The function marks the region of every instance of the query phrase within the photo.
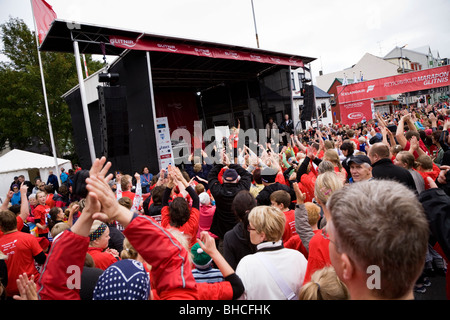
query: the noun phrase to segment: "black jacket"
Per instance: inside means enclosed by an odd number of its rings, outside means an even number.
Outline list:
[[[286,120],[283,120],[281,124],[279,126],[280,132],[287,132],[285,133],[289,134],[293,133],[294,125],[293,127],[293,122],[290,118],[288,121],[288,123],[286,123]]]
[[[429,223],[431,233],[430,244],[433,245],[438,242],[448,260],[450,259],[450,198],[441,188],[433,188],[424,191],[419,195],[419,200],[422,204]]]
[[[407,169],[397,166],[388,158],[384,158],[372,164],[373,169],[372,170],[372,176],[376,179],[385,179],[398,181],[417,193],[416,185],[413,178],[411,174]]]
[[[208,164],[202,164],[202,170],[199,172],[195,173],[193,169],[193,165],[191,164],[185,164],[185,170],[188,174],[190,178],[194,178],[194,180],[198,182],[198,183],[202,183],[205,187],[207,190],[208,186],[207,183],[203,182],[203,181],[196,178],[193,177],[199,176],[201,179],[207,180],[208,178],[209,173],[212,168],[212,165]]]
[[[238,221],[237,218],[232,210],[232,203],[236,194],[243,190],[249,191],[252,179],[252,175],[239,165],[232,164],[228,167],[231,169],[235,169],[241,179],[236,183],[225,183],[221,184],[217,177],[223,166],[222,164],[216,164],[210,171],[208,177],[208,187],[215,200],[216,209],[211,226],[210,231],[222,240],[226,232],[234,227]]]
[[[265,205],[269,206],[271,205],[270,196],[273,192],[280,190],[282,190],[286,191],[291,195],[291,200],[295,200],[297,198],[292,198],[296,194],[291,191],[291,188],[278,182],[276,182],[267,186],[266,186],[261,190],[256,198],[257,202],[257,205]]]

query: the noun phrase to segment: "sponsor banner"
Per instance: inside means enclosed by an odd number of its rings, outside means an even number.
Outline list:
[[[348,85],[337,87],[338,97],[340,104],[345,103],[373,98],[377,97],[428,89],[446,86],[450,86],[450,65],[440,67],[383,78],[366,81]]]
[[[362,122],[365,118],[366,122],[372,119],[372,103],[371,99],[370,99],[342,104],[340,108],[341,118],[341,123],[345,125],[351,125],[355,123]]]
[[[156,119],[156,123],[158,135],[157,136],[157,142],[158,154],[160,165],[160,169],[167,169],[168,165],[175,165],[170,137],[170,132],[167,117],[160,117]]]
[[[155,40],[137,39],[115,36],[110,36],[109,39],[111,44],[117,47],[126,49],[137,50],[151,51],[168,52],[206,57],[236,60],[241,60],[273,64],[300,67],[304,67],[303,61],[301,59],[293,57],[290,58],[264,54],[246,52],[234,50],[228,50],[219,48],[202,46],[195,46],[183,44],[153,41]]]

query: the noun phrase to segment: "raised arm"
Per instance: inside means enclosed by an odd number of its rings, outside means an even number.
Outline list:
[[[308,215],[304,203],[305,195],[301,192],[299,188],[298,183],[293,183],[292,187],[293,187],[296,195],[297,203],[295,207],[295,224],[296,232],[299,236],[305,248],[309,253],[309,243],[311,239],[314,235],[314,233],[308,221]]]
[[[404,126],[406,118],[408,118],[411,116],[409,114],[402,116],[399,121],[396,132],[396,136],[395,136],[399,144],[404,149],[407,143],[407,140],[404,133]]]
[[[11,200],[13,195],[13,191],[9,190],[6,195],[5,202],[4,200],[0,208],[2,211],[7,210],[8,210],[9,204]]]
[[[89,192],[86,198],[86,204],[84,209],[78,220],[70,229],[63,232],[53,240],[52,249],[48,256],[41,275],[38,281],[38,295],[41,300],[79,300],[80,279],[85,260],[88,247],[90,241],[89,236],[91,227],[94,220],[94,214],[106,207],[98,201],[98,195],[94,193]],[[96,159],[89,174],[94,175],[103,180],[110,192],[111,202],[115,202],[119,206],[127,210],[125,207],[119,205],[114,194],[108,184],[108,182],[112,177],[112,175],[105,176],[111,164],[109,163],[104,166],[106,159],[100,160]]]
[[[26,222],[29,215],[29,205],[28,201],[27,194],[28,187],[23,182],[20,187],[21,201],[20,209],[20,213],[19,215],[24,222]]]

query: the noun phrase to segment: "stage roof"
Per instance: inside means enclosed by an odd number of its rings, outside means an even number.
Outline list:
[[[158,43],[166,43],[183,45],[198,46],[223,50],[237,51],[248,54],[275,56],[285,59],[294,59],[301,60],[305,65],[317,59],[315,58],[284,53],[269,51],[256,48],[251,48],[190,39],[186,39],[168,36],[152,34],[139,31],[133,31],[103,26],[73,22],[56,19],[52,23],[48,32],[43,42],[40,47],[40,51],[65,52],[71,53],[74,51],[73,44],[73,40],[77,40],[79,45],[80,53],[103,55],[100,43],[105,43],[105,55],[120,55],[127,50],[110,44],[110,37],[120,37],[140,40],[149,42],[154,41],[158,41]]]

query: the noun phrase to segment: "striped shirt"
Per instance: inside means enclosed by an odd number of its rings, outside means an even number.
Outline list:
[[[219,269],[213,268],[210,264],[206,269],[200,268],[202,269],[196,268],[192,269],[192,273],[197,283],[205,282],[208,283],[212,283],[224,281],[223,275],[222,274]]]

